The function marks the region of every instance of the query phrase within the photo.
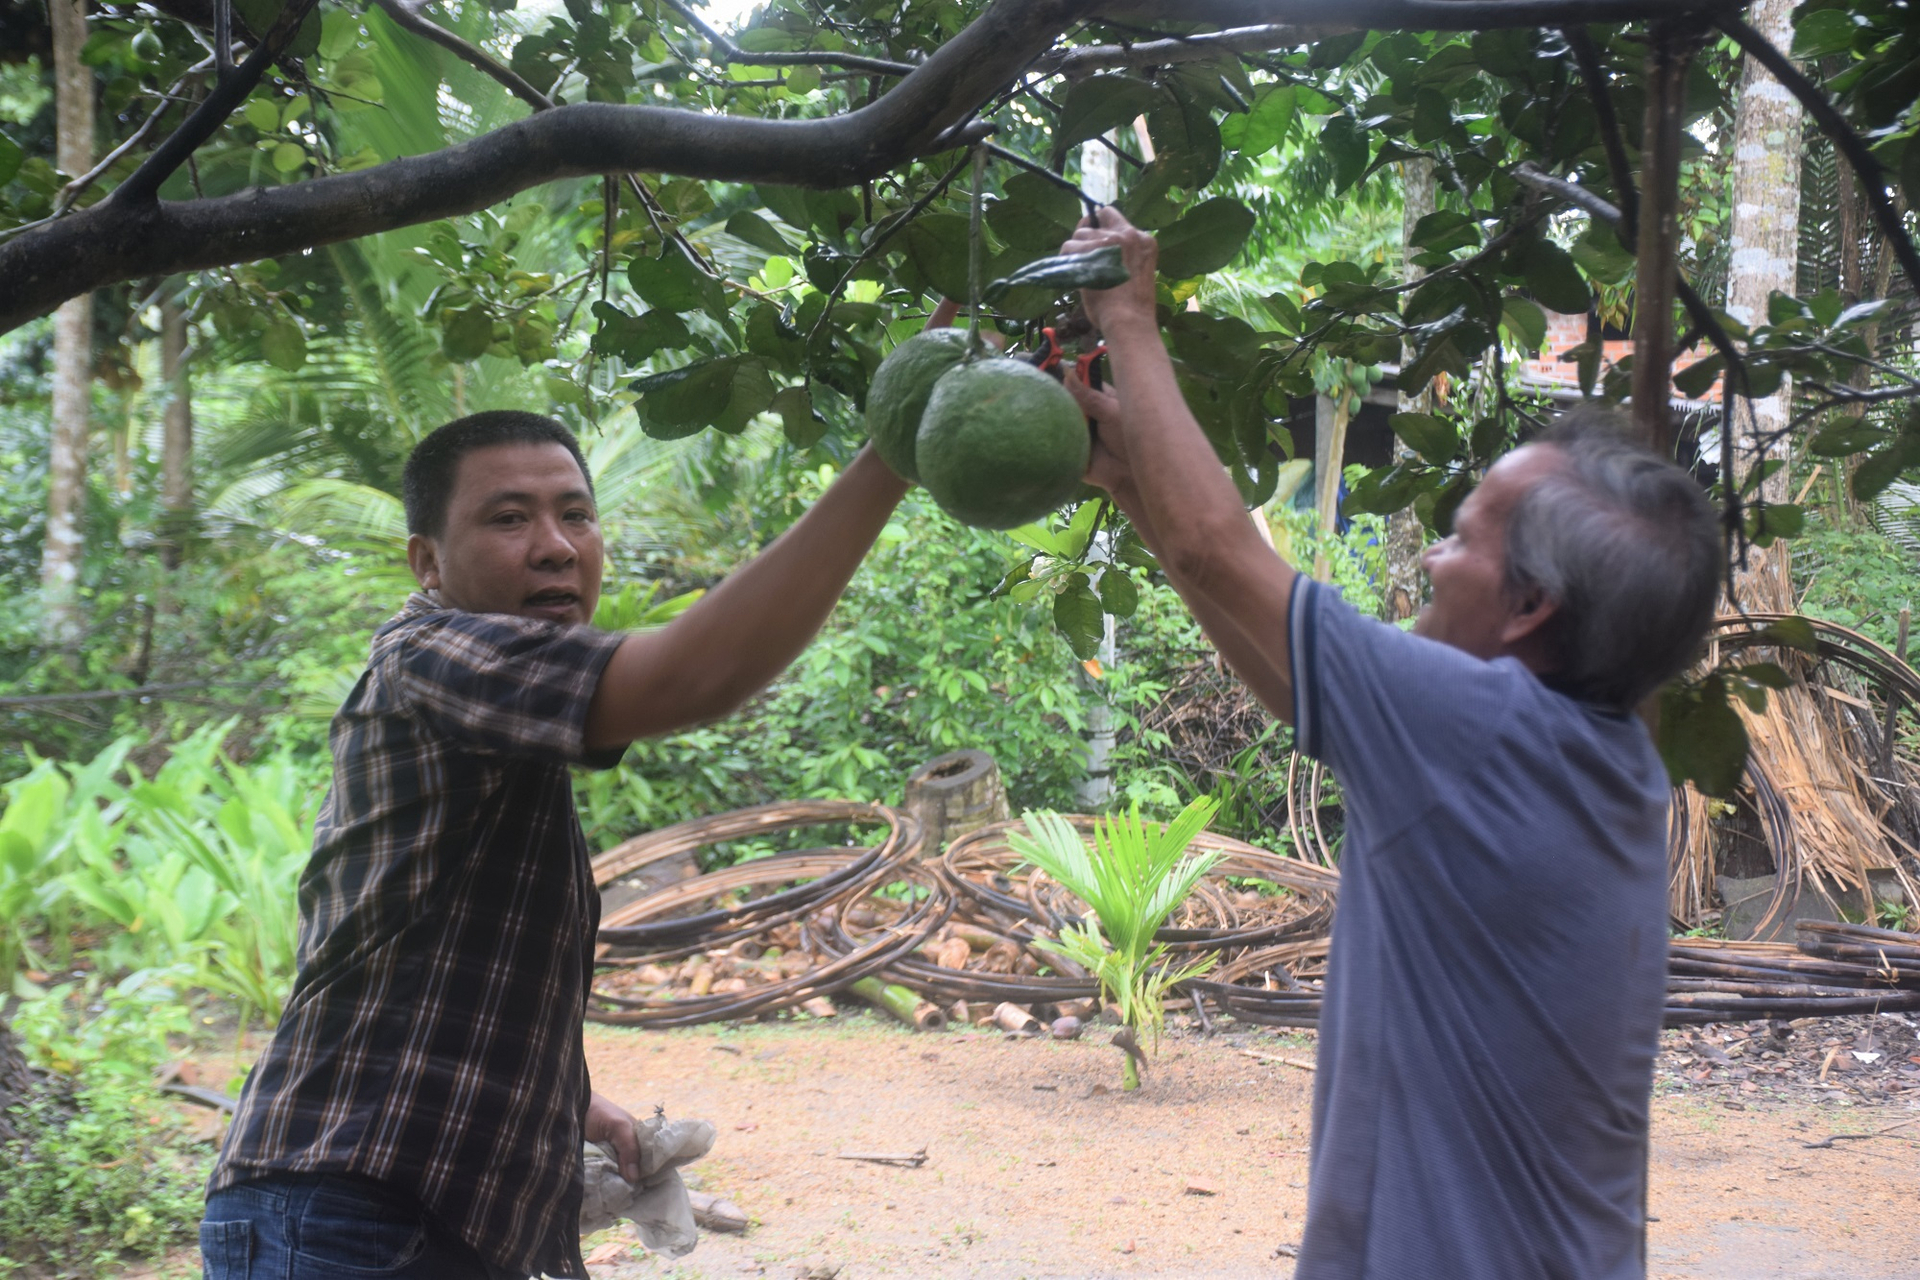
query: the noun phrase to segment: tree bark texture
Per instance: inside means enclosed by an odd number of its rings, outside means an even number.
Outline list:
[[[185,540],[193,519],[193,479],[192,468],[193,420],[187,347],[189,335],[185,311],[176,293],[164,292],[160,301],[162,374],[168,390],[163,420],[162,475],[163,536],[160,551],[168,569],[179,567]]]
[[[963,125],[978,107],[1048,51],[1060,33],[1097,14],[1241,28],[1277,24],[1334,30],[1468,30],[1617,22],[1713,12],[1726,0],[1352,0],[1333,18],[1320,0],[1000,0],[873,103],[844,115],[811,121],[773,121],[646,106],[576,103],[541,112],[461,145],[347,173],[209,199],[165,201],[138,187],[0,243],[0,333],[46,313],[65,299],[107,284],[257,260],[473,212],[538,184],[606,173],[663,173],[702,179],[834,187],[867,181],[916,156],[973,141],[985,128]]]
[[[59,306],[55,319],[48,508],[41,569],[45,614],[44,637],[49,643],[68,644],[77,639],[79,627],[77,586],[82,553],[80,521],[83,509],[91,398],[91,300],[88,293],[78,291]],[[69,176],[85,173],[92,165],[94,122],[92,71],[78,61],[86,39],[85,0],[50,0],[56,101],[56,164]]]
[[[0,1009],[0,1143],[9,1142],[18,1136],[9,1111],[12,1106],[26,1100],[34,1084],[34,1078],[14,1038],[4,1011]]]
[[[1676,268],[1678,187],[1686,75],[1696,39],[1670,22],[1655,22],[1649,31],[1639,227],[1637,231],[1631,403],[1633,423],[1643,443],[1665,457],[1673,453],[1674,435],[1669,404],[1674,333],[1673,326],[1674,273]]]
[[[1423,526],[1410,505],[1388,516],[1385,543],[1385,606],[1388,620],[1397,621],[1416,616],[1423,601],[1420,560],[1424,542]],[[1417,222],[1437,209],[1433,160],[1422,157],[1403,161],[1400,167],[1403,202],[1403,277],[1408,283],[1426,273],[1412,263],[1417,251],[1411,242]],[[1412,397],[1401,392],[1398,408],[1402,412],[1429,412],[1432,398],[1431,390]],[[1395,457],[1403,461],[1412,452],[1395,438]],[[1402,367],[1412,355],[1410,348],[1402,346]]]
[[[1750,328],[1766,323],[1768,298],[1774,292],[1796,292],[1802,139],[1802,108],[1793,95],[1751,57],[1743,61],[1735,126],[1727,313]],[[1785,459],[1785,428],[1791,416],[1791,383],[1785,378],[1776,394],[1746,404],[1730,398],[1725,418],[1737,434],[1736,473],[1743,480],[1764,458],[1757,446],[1770,437],[1778,437],[1765,459]],[[1748,11],[1749,24],[1783,50],[1791,45],[1793,0],[1759,0]],[[1840,246],[1843,280],[1858,292],[1861,248],[1857,229]],[[1788,478],[1783,467],[1764,483],[1760,496],[1772,504],[1789,501]],[[1841,185],[1842,227],[1859,220],[1845,216],[1855,197],[1852,180]]]

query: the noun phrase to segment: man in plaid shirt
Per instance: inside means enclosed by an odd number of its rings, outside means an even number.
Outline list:
[[[722,717],[776,677],[814,635],[907,487],[867,448],[796,525],[662,631],[614,635],[589,628],[600,590],[604,550],[587,466],[571,433],[550,418],[496,411],[451,422],[420,442],[404,471],[409,563],[422,588],[374,637],[368,668],[332,724],[334,776],[300,888],[300,973],[272,1043],[250,1076],[211,1182],[201,1240],[209,1279],[585,1277],[577,1232],[582,1140],[612,1142],[629,1177],[639,1173],[631,1116],[590,1090],[580,1030],[600,907],[567,767],[612,767],[631,740]]]

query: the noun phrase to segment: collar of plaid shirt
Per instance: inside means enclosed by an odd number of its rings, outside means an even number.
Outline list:
[[[503,615],[465,613],[419,592],[375,636],[367,670],[332,723],[333,778],[300,887],[300,972],[273,1041],[249,1078],[208,1191],[280,1172],[350,1172],[376,1179],[418,1203],[491,1263],[520,1275],[585,1276],[578,1240],[582,1127],[589,1091],[580,1029],[600,908],[567,765],[612,766],[621,753],[584,750],[586,709],[620,635]]]

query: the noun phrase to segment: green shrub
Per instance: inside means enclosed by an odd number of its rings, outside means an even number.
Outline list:
[[[168,980],[180,976],[143,971],[111,986],[96,979],[85,987],[61,986],[20,1006],[12,1025],[30,1061],[51,1075],[48,1087],[12,1109],[18,1138],[0,1150],[7,1176],[0,1183],[0,1275],[25,1272],[62,1277],[92,1277],[129,1258],[154,1259],[193,1236],[210,1154],[184,1146],[152,1082],[155,1068],[169,1056],[168,1036],[187,1032],[187,1016]]]

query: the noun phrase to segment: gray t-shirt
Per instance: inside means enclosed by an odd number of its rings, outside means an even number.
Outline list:
[[[1318,1053],[1308,1217],[1295,1280],[1617,1280],[1642,1276],[1643,1190],[1652,1065],[1662,1013],[1666,957],[1666,774],[1641,722],[1557,695],[1512,658],[1489,662],[1358,615],[1333,590],[1302,577],[1294,590],[1290,631],[1299,747],[1329,765],[1344,788],[1348,822]]]

